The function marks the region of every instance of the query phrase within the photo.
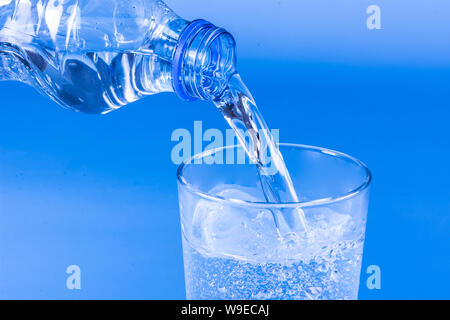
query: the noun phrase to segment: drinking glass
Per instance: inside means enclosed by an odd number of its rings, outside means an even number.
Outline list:
[[[299,203],[270,203],[266,202],[255,165],[245,160],[245,153],[240,146],[232,146],[206,151],[184,162],[178,169],[178,183],[187,299],[245,299],[258,300],[287,299],[357,299],[363,250],[371,175],[369,170],[361,161],[342,153],[318,147],[290,144],[280,144],[280,149],[299,197]],[[306,222],[304,230],[296,233],[296,238],[287,240],[279,231],[279,218],[294,214],[303,214]]]

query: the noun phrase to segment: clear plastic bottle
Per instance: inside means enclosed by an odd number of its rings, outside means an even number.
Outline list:
[[[133,102],[145,96],[165,92],[174,92],[184,100],[204,99],[212,101],[223,114],[251,159],[256,164],[261,176],[261,184],[268,202],[299,202],[286,167],[275,143],[268,134],[269,130],[254,101],[236,71],[236,48],[234,39],[228,32],[203,20],[187,21],[179,17],[160,0],[0,0],[0,80],[17,80],[30,84],[62,106],[78,111],[95,114],[104,114]],[[275,212],[274,216],[280,233],[284,236],[298,230],[307,231],[303,212],[299,210],[284,218]],[[264,148],[261,133],[265,138],[272,159],[276,165],[276,172],[267,174],[268,168],[263,160]],[[245,132],[250,134],[250,139],[246,139]]]
[[[62,106],[87,113],[107,113],[137,100],[145,96],[162,92],[176,92],[180,98],[187,100],[200,99],[212,100],[223,91],[229,78],[235,74],[235,41],[229,33],[203,20],[187,21],[179,17],[160,0],[0,0],[0,80],[15,80],[30,84]]]

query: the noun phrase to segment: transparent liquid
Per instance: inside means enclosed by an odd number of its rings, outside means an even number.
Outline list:
[[[179,35],[188,22],[180,18],[160,0],[134,1],[109,0],[106,5],[102,0],[72,1],[28,0],[0,1],[0,71],[0,80],[19,80],[30,84],[64,107],[90,114],[103,114],[119,108],[147,95],[162,92],[173,91],[170,80],[172,63],[172,53],[178,41]]]
[[[352,219],[350,215],[337,213],[327,208],[316,208],[309,221],[309,236],[298,240],[295,244],[287,244],[280,238],[275,230],[271,212],[265,210],[228,206],[207,200],[199,200],[196,205],[192,221],[192,233],[183,233],[183,243],[187,297],[191,299],[357,299],[364,238],[364,223],[358,223]],[[253,199],[244,189],[225,185],[215,189],[214,194],[225,196],[234,195],[246,199]]]
[[[267,201],[273,203],[298,203],[299,199],[295,189],[291,178],[282,156],[270,133],[270,130],[260,112],[253,98],[237,73],[229,81],[227,86],[221,95],[213,101],[222,113],[229,124],[234,130],[241,144],[251,160],[256,166],[260,178],[261,186]],[[298,236],[307,232],[307,224],[303,211],[299,207],[283,214],[275,210],[273,213],[280,236],[290,241],[296,241]],[[276,166],[274,171],[272,164]],[[246,138],[250,135],[250,139]],[[271,158],[269,162],[267,158]]]
[[[15,71],[24,74],[20,75],[22,80],[31,84],[62,106],[78,111],[91,114],[104,114],[136,101],[144,96],[170,90],[164,86],[167,81],[162,81],[161,77],[168,76],[166,70],[170,70],[171,66],[170,62],[150,53],[118,51],[79,52],[57,51],[53,49],[38,46],[31,43],[23,46],[20,55],[20,63],[27,67]],[[9,50],[5,44],[0,43],[0,51]]]
[[[337,245],[338,251],[332,252],[331,247],[326,253],[314,257],[307,261],[275,262],[265,262],[255,263],[228,257],[221,257],[209,256],[196,250],[184,239],[184,252],[186,279],[186,289],[187,299],[194,300],[218,300],[222,299],[255,300],[316,300],[320,299],[331,300],[357,299],[358,293],[362,245],[352,242],[343,242]]]

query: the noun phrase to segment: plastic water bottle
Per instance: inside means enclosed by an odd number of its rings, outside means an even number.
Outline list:
[[[276,174],[266,175],[266,167],[261,158],[263,148],[260,133],[270,132],[253,99],[236,71],[236,51],[235,40],[227,31],[203,20],[186,21],[177,15],[159,0],[0,0],[0,80],[17,80],[31,85],[64,107],[87,113],[104,114],[133,102],[145,96],[165,92],[174,92],[184,100],[204,99],[212,101],[235,130],[240,141],[250,158],[257,164],[267,202],[299,202],[291,179],[276,145],[270,136],[265,138],[277,170]],[[307,230],[303,213],[297,210],[290,216],[280,217],[273,213],[281,234],[288,234],[292,231]],[[246,142],[242,129],[250,133],[251,143]]]
[[[149,95],[165,92],[174,92],[183,100],[204,99],[210,100],[222,90],[230,76],[235,73],[235,41],[229,33],[203,20],[187,21],[179,17],[160,0],[4,0],[0,0],[0,80],[15,80],[30,84],[62,106],[87,113],[107,113]]]

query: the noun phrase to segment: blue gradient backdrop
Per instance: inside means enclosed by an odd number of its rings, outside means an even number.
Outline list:
[[[374,175],[360,290],[360,299],[379,299],[450,298],[450,127],[450,3],[446,0],[396,1],[312,0],[190,0],[169,0],[168,4],[181,15],[189,19],[203,17],[225,27],[235,35],[239,46],[239,69],[258,102],[270,126],[280,129],[281,141],[316,145],[346,152],[366,162]],[[204,102],[183,103],[173,93],[153,96],[105,116],[88,116],[61,109],[29,87],[18,83],[0,83],[0,298],[42,298],[73,299],[108,298],[183,299],[185,295],[175,173],[177,168],[171,161],[171,133],[178,128],[193,128],[193,120],[203,120],[204,128],[226,128],[226,124],[214,107]],[[67,291],[65,269],[72,264],[80,265],[82,273],[82,290]],[[365,269],[372,264],[381,266],[382,290],[367,290]],[[382,30],[368,30],[366,8],[372,4],[380,5],[382,12]]]

